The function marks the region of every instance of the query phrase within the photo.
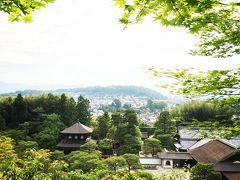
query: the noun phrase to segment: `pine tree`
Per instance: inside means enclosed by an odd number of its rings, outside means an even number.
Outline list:
[[[133,110],[126,110],[123,115],[122,121],[120,123],[117,127],[117,129],[115,133],[115,142],[117,143],[118,147],[118,154],[122,154],[129,153],[137,154],[140,151],[141,147],[141,133],[139,127],[139,122],[138,118],[136,114]]]
[[[100,115],[97,119],[98,123],[98,136],[100,140],[101,138],[101,140],[105,138],[106,138],[110,124],[110,118],[107,112],[105,112],[101,117]]]
[[[81,123],[85,125],[89,125],[90,124],[91,116],[90,105],[90,101],[88,99],[82,98],[84,97],[80,95],[78,99],[78,101],[76,107],[77,117]]]
[[[2,115],[0,113],[0,130],[4,130],[6,127],[6,122]]]
[[[60,98],[59,103],[59,107],[58,112],[59,110],[58,114],[60,115],[61,120],[64,124],[68,126],[74,123],[75,120],[76,122],[75,112],[75,108],[76,104],[73,98],[69,98],[63,93]]]
[[[12,120],[13,120],[12,125],[14,127],[18,126],[19,124],[24,122],[27,121],[28,113],[27,108],[27,104],[24,100],[21,94],[18,94],[16,98],[14,99],[13,103]]]

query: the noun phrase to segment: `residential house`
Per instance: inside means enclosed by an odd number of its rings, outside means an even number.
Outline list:
[[[204,144],[205,144],[214,139],[219,138],[222,132],[219,130],[213,130],[209,128],[202,128],[190,126],[179,126],[178,129],[178,134],[174,137],[175,139],[175,146],[177,151],[182,152],[187,152],[187,151],[195,148]],[[240,147],[240,138],[238,137],[233,137],[235,138],[226,139],[222,139],[222,141],[224,141],[227,143],[229,143],[236,146],[236,147]]]
[[[161,160],[162,164],[161,162],[163,168],[171,168],[175,167],[180,168],[188,166],[193,166],[195,164],[193,160],[193,159],[188,152],[169,152],[165,150],[158,154],[158,156]]]

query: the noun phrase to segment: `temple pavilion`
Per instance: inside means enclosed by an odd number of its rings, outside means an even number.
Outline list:
[[[81,145],[85,143],[87,138],[89,138],[93,130],[91,128],[84,125],[79,122],[77,122],[71,126],[61,131],[61,139],[60,143],[56,146],[58,150],[62,150],[66,153],[68,153],[72,151],[79,150],[80,146]]]

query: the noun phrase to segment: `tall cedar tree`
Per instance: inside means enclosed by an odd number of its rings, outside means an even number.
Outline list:
[[[2,115],[0,113],[0,130],[4,130],[6,127],[6,122]]]
[[[161,132],[165,134],[170,132],[172,127],[172,123],[170,119],[170,113],[167,111],[162,111],[158,117],[157,120],[154,125],[156,128],[156,130],[160,130]]]
[[[97,119],[98,123],[98,131],[97,129],[98,133],[99,139],[101,139],[101,140],[105,138],[106,138],[108,131],[108,130],[110,126],[110,118],[108,113],[106,112],[105,111],[103,115],[98,117]]]
[[[116,131],[115,138],[116,142],[118,142],[118,154],[122,154],[129,153],[137,154],[140,151],[141,147],[141,133],[139,127],[139,121],[136,114],[133,110],[126,110],[123,115],[123,122],[118,126]]]
[[[58,115],[59,114],[61,118],[61,120],[66,126],[70,126],[71,125],[76,121],[75,116],[76,116],[75,113],[75,108],[76,104],[73,98],[69,98],[63,93],[60,98],[59,103],[59,111]]]
[[[82,98],[84,97],[80,95],[78,99],[76,107],[77,119],[79,119],[79,123],[80,122],[85,125],[89,125],[90,124],[91,116],[90,105],[90,101],[88,99]]]
[[[58,113],[59,103],[59,98],[60,100],[59,96],[57,96],[51,93],[49,93],[48,95],[47,93],[47,98],[45,98],[43,99],[45,104],[44,107],[44,109],[47,114],[51,114],[53,113],[57,114]]]
[[[13,107],[12,114],[12,121],[11,126],[13,127],[17,127],[19,124],[24,122],[27,121],[28,114],[27,109],[27,104],[24,100],[21,94],[18,94],[16,98],[14,100],[12,106]]]
[[[149,153],[153,156],[157,154],[157,152],[159,152],[161,147],[160,145],[160,141],[158,139],[152,138],[147,138],[149,139],[145,139],[144,142],[143,148],[144,154],[149,154]]]
[[[11,124],[12,120],[12,112],[13,108],[12,105],[13,101],[12,97],[7,97],[1,100],[1,112],[0,112],[5,120],[6,124],[6,126],[9,126]]]

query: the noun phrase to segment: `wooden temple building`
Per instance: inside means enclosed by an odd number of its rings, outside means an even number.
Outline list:
[[[226,180],[240,180],[240,153],[237,146],[233,144],[228,141],[220,139],[214,139],[194,149],[189,150],[190,155],[198,162],[203,163],[209,163],[213,164],[213,166],[214,170],[220,172],[224,178],[221,179]]]
[[[80,146],[81,145],[85,143],[87,138],[89,138],[93,130],[91,128],[84,125],[79,122],[78,122],[60,132],[61,133],[61,137],[60,135],[61,140],[59,144],[58,143],[56,147],[58,150],[62,150],[66,153],[70,153],[72,151],[74,151],[79,150]]]

